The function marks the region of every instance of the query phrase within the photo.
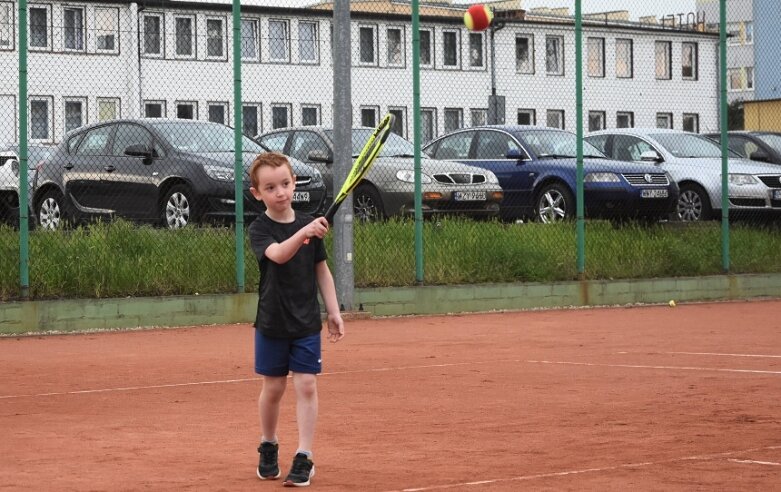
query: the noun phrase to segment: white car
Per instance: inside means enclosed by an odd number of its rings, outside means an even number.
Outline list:
[[[17,225],[19,217],[19,183],[20,179],[19,160],[19,144],[0,145],[0,224]],[[28,145],[28,197],[32,196],[32,184],[36,165],[48,158],[51,153],[51,147],[39,145]]]
[[[721,148],[712,140],[700,135],[678,130],[651,128],[627,128],[597,131],[586,136],[585,140],[598,148],[611,158],[624,161],[653,162],[670,174],[679,185],[680,193],[677,209],[677,219],[684,221],[698,221],[719,217],[722,206],[722,169]],[[730,211],[746,212],[769,211],[781,213],[781,168],[777,165],[756,162],[740,158],[737,154],[731,153],[728,162],[728,195]]]

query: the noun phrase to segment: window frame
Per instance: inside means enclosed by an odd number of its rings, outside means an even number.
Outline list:
[[[93,14],[95,26],[95,51],[98,53],[119,54],[120,50],[119,22],[119,8],[102,6],[96,6],[93,11]],[[115,29],[111,33],[114,39],[114,48],[110,49],[98,47],[101,36],[107,36],[107,30],[98,29],[100,14],[102,11],[104,15],[108,15],[115,23]]]
[[[28,97],[29,140],[32,142],[47,143],[54,142],[54,135],[55,131],[54,124],[54,96],[49,96],[33,95]],[[34,102],[46,102],[46,128],[47,134],[45,138],[36,138],[33,134],[33,128],[34,126],[32,122],[33,114],[32,107]]]
[[[173,59],[193,60],[197,58],[197,41],[198,37],[197,32],[197,19],[195,14],[172,14],[174,48],[173,53]],[[177,21],[181,19],[190,21],[190,37],[191,35],[190,44],[191,54],[179,54],[179,34]]]
[[[0,28],[0,51],[15,51],[16,47],[16,14],[17,10],[15,7],[15,3],[3,1],[4,2],[0,2],[0,7],[5,7],[7,14],[7,21],[8,21],[4,27]],[[2,38],[7,35],[7,45],[1,44],[6,41]]]
[[[699,56],[698,43],[694,42],[682,42],[681,47],[681,72],[682,80],[687,80],[694,81],[698,80],[698,73],[699,67],[698,58]],[[692,49],[691,68],[691,75],[686,75],[685,55],[687,47]]]
[[[100,113],[101,103],[110,103],[114,105],[115,113],[114,119],[119,119],[122,117],[121,112],[121,99],[114,97],[97,97],[96,100],[96,121],[101,122],[107,121],[111,121],[111,119],[104,120],[100,118]]]
[[[320,126],[322,121],[321,116],[321,105],[314,103],[302,103],[300,107],[301,113],[301,126]],[[314,109],[315,111],[316,118],[314,123],[309,124],[305,122],[304,113],[304,109]]]
[[[403,26],[390,25],[385,27],[385,48],[386,56],[385,58],[386,66],[391,67],[406,67],[406,32]],[[391,60],[390,31],[397,31],[399,35],[398,56],[398,62]]]
[[[225,101],[207,101],[206,107],[207,111],[206,117],[209,122],[219,123],[224,125],[228,124],[227,120],[229,120],[230,116],[230,106],[229,102]],[[211,107],[223,107],[223,121],[213,121],[211,118]]]
[[[535,73],[535,57],[534,34],[516,33],[515,38],[515,57],[516,73],[534,75]],[[519,39],[526,39],[528,43],[527,45],[528,51],[528,58],[527,62],[530,66],[530,69],[519,68],[518,50],[519,44],[518,43]]]
[[[545,35],[546,45],[545,57],[546,63],[546,76],[566,76],[565,69],[564,42],[564,35]],[[549,68],[549,59],[550,55],[548,41],[558,41],[559,53],[558,71],[551,71]]]
[[[669,112],[657,112],[655,116],[656,122],[655,128],[664,129],[673,129],[674,127],[673,117],[673,113]],[[661,117],[667,120],[670,126],[659,126],[659,121]]]
[[[309,65],[318,65],[320,62],[320,51],[319,47],[320,41],[320,23],[316,21],[306,21],[300,20],[297,25],[298,31],[298,59],[299,63]],[[312,26],[313,39],[311,41],[312,45],[313,57],[312,59],[302,57],[301,55],[304,50],[302,50],[302,43],[306,42],[310,42],[310,40],[304,40],[301,34],[301,30],[303,26]]]
[[[253,139],[259,135],[263,134],[263,120],[262,103],[258,102],[247,102],[245,100],[242,104],[242,133],[246,136]],[[245,118],[245,114],[244,112],[246,108],[254,108],[255,110],[257,133],[253,135],[246,134]]]
[[[616,128],[634,128],[635,124],[634,112],[628,111],[618,111],[616,114]],[[623,116],[628,117],[629,122],[629,126],[624,127],[620,126],[619,122],[619,118]]]
[[[166,118],[167,114],[166,101],[164,100],[143,100],[144,108],[144,118]],[[155,105],[155,104],[160,106],[161,116],[157,117],[147,115],[147,105]]]
[[[743,79],[745,82],[743,90],[748,91],[752,91],[755,89],[754,82],[755,84],[754,73],[755,71],[753,66],[749,67],[747,66],[742,68]]]
[[[690,132],[700,134],[700,119],[698,113],[682,113],[682,130]],[[694,130],[686,130],[686,125],[687,119],[693,119],[694,123]]]
[[[438,136],[438,132],[437,109],[433,107],[420,108],[421,116],[421,143],[424,145],[434,140]],[[425,125],[426,123],[423,118],[423,114],[431,114],[431,129],[431,135],[429,139],[430,140],[426,140],[426,130]]]
[[[602,130],[606,128],[606,111],[597,110],[593,110],[588,112],[588,130],[589,132]],[[593,129],[591,124],[594,117],[598,118],[600,120],[598,129]]]
[[[378,42],[378,26],[375,24],[367,24],[363,23],[357,25],[358,37],[358,66],[377,66],[379,58],[378,53],[379,49]],[[371,60],[364,60],[364,45],[362,37],[362,33],[368,30],[371,34],[371,43],[372,47]]]
[[[271,124],[272,130],[283,128],[289,128],[294,126],[292,115],[292,103],[272,103],[268,106],[270,107]],[[277,109],[284,109],[287,122],[287,126],[275,126],[275,120],[274,116]]]
[[[519,122],[521,114],[525,114],[530,116],[530,122],[528,126],[534,126],[537,124],[536,119],[536,110],[529,108],[518,108],[516,111],[516,121],[518,125],[527,125],[527,124]]]
[[[28,4],[28,51],[53,51],[53,46],[52,34],[53,29],[52,24],[52,6],[49,4]],[[30,11],[34,9],[46,11],[46,23],[44,27],[46,35],[46,46],[36,46],[32,45],[33,37],[33,31],[31,22],[32,18]]]
[[[394,124],[391,131],[397,134],[403,138],[407,138],[407,108],[403,106],[389,106],[387,111],[395,116]],[[398,128],[402,129],[400,133],[393,131]]]
[[[666,41],[654,40],[655,56],[654,58],[655,62],[655,80],[672,80],[672,41]],[[660,74],[661,61],[664,61],[664,73]],[[659,60],[660,53],[664,53],[666,60]],[[659,47],[665,47],[664,51],[660,52]]]
[[[442,63],[441,67],[446,70],[459,70],[461,67],[461,30],[455,29],[442,29]],[[447,40],[449,35],[453,35],[455,42],[452,55],[455,55],[455,64],[447,64]]]
[[[488,123],[488,108],[469,108],[470,120],[470,126],[482,126]],[[482,115],[478,117],[478,119],[482,118],[483,123],[475,122],[475,115]]]
[[[625,38],[617,38],[615,41],[615,56],[616,64],[615,71],[617,79],[633,79],[634,63],[634,52],[633,39]],[[628,46],[628,60],[626,63],[628,71],[628,75],[624,75],[620,73],[619,66],[620,59],[619,52],[619,45],[624,45]]]
[[[291,23],[289,19],[286,19],[274,17],[268,19],[267,24],[268,28],[267,45],[268,62],[275,63],[289,64],[291,61]],[[280,45],[276,37],[272,39],[272,25],[279,25],[284,27],[284,34],[281,46],[284,52],[282,57],[276,56],[275,50],[279,48]]]
[[[165,46],[166,38],[165,34],[166,30],[166,18],[164,12],[142,12],[140,19],[140,27],[141,31],[140,36],[143,44],[141,54],[143,57],[152,58],[165,58]],[[147,52],[147,36],[146,23],[145,21],[147,17],[153,17],[159,19],[159,26],[160,30],[157,34],[159,46],[159,52],[155,53]]]
[[[435,30],[432,28],[420,28],[419,32],[421,35],[421,42],[420,53],[421,57],[420,64],[421,68],[434,68],[435,64]],[[429,41],[427,53],[428,53],[428,62],[424,64],[423,59],[422,35],[425,31],[429,36]]]
[[[241,49],[241,62],[260,62],[260,19],[254,18],[242,17],[240,21]],[[245,56],[244,49],[246,39],[243,33],[243,29],[246,22],[252,26],[252,45],[254,52],[254,57],[249,57]]]
[[[467,68],[470,70],[485,70],[487,66],[486,59],[486,41],[484,32],[468,32],[468,39],[467,47],[468,53],[468,59]],[[479,39],[480,49],[479,58],[480,64],[473,64],[473,48],[472,41],[475,39]]]
[[[566,129],[565,117],[566,115],[565,110],[557,109],[546,109],[546,127],[550,128],[554,128],[563,130]],[[550,116],[556,116],[560,123],[560,126],[550,126]]]
[[[605,78],[606,74],[605,53],[605,37],[587,37],[587,69],[588,77],[593,78]],[[593,62],[598,63],[596,72],[592,72],[592,56],[595,52],[599,58]],[[592,50],[596,47],[596,51]]]
[[[464,128],[464,117],[463,108],[451,107],[445,107],[443,111],[443,120],[444,124],[443,129],[445,134]],[[450,129],[447,128],[448,117],[448,113],[457,115],[458,123],[458,127]]]
[[[379,114],[380,110],[379,106],[373,105],[361,105],[359,108],[359,126],[366,127],[376,127],[379,121]],[[365,111],[371,111],[374,120],[373,124],[369,125],[364,124],[364,120],[363,116]]]
[[[175,112],[174,115],[174,119],[181,119],[186,120],[195,121],[199,120],[199,108],[198,101],[192,100],[176,100],[174,103],[174,108]],[[181,118],[179,115],[179,110],[180,106],[188,106],[192,107],[193,117],[191,118]]]
[[[64,4],[61,9],[62,35],[62,51],[68,53],[86,53],[87,49],[86,11],[87,10],[85,6],[78,5]],[[70,27],[66,25],[66,11],[77,11],[81,12],[81,19],[80,26],[76,26]],[[66,46],[68,36],[67,32],[70,28],[74,30],[74,39],[80,42],[80,47],[72,48]],[[78,32],[79,36],[75,37]]]
[[[223,16],[209,15],[204,18],[203,24],[205,32],[204,36],[205,44],[204,49],[206,60],[217,60],[224,61],[228,59],[227,50],[227,19]],[[209,31],[209,23],[217,21],[221,24],[219,40],[219,46],[221,53],[216,55],[210,54],[210,41],[218,39],[215,37],[211,37]]]
[[[64,135],[71,131],[88,124],[88,98],[80,96],[66,96],[62,98],[63,119],[62,122],[63,135]],[[67,108],[69,103],[75,103],[73,102],[81,103],[81,124],[74,128],[68,129],[68,115]]]

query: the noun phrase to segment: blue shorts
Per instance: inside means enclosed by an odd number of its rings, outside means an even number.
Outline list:
[[[268,337],[255,330],[255,372],[262,375],[276,377],[287,376],[289,371],[301,373],[318,374],[322,371],[321,358],[321,337],[320,333],[297,339],[281,339]]]

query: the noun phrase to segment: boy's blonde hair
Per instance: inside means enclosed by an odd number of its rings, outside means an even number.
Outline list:
[[[257,171],[263,166],[275,168],[286,166],[290,172],[291,176],[295,176],[288,157],[283,154],[276,152],[266,152],[258,155],[253,162],[250,171],[250,178],[251,186],[256,189],[259,189],[259,181],[257,175]]]

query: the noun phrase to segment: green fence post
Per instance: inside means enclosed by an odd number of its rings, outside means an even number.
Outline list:
[[[726,32],[726,0],[720,0],[720,16],[719,31],[720,39],[719,43],[720,55],[719,75],[720,81],[720,108],[719,113],[720,117],[722,170],[722,195],[721,199],[722,211],[722,268],[725,273],[729,272],[730,264],[729,200],[728,193],[729,188],[728,171],[728,158],[729,152],[727,136],[728,122],[727,85],[727,69]]]
[[[412,0],[413,58],[413,97],[414,163],[415,195],[414,199],[415,213],[415,254],[416,282],[421,285],[424,280],[423,259],[423,226],[422,203],[421,160],[422,131],[420,120],[420,45],[419,22],[419,0]]]
[[[234,146],[235,158],[234,162],[235,206],[235,248],[236,288],[238,293],[243,293],[245,289],[244,237],[243,177],[244,179],[242,130],[243,124],[242,112],[241,65],[241,21],[240,0],[233,0],[232,6],[233,38],[234,108]]]
[[[19,48],[19,230],[20,256],[19,261],[20,283],[20,297],[29,299],[29,231],[28,222],[29,212],[27,204],[28,200],[28,111],[27,103],[28,95],[27,61],[28,49],[27,15],[28,5],[27,0],[19,0],[19,32],[18,36]]]
[[[575,0],[575,32],[576,70],[576,156],[577,160],[576,207],[577,268],[578,274],[582,279],[585,271],[585,235],[584,212],[584,190],[583,183],[584,179],[583,158],[583,96],[582,91],[583,81],[582,40],[582,0]]]

